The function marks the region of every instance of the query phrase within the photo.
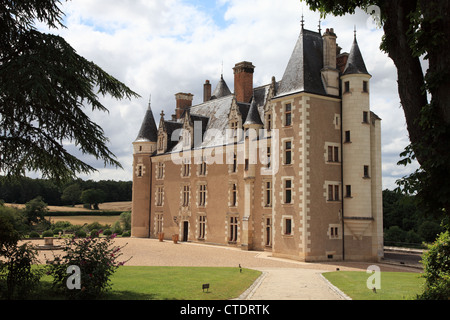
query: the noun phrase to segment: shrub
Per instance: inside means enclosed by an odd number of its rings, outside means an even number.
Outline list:
[[[35,231],[31,231],[29,234],[29,238],[40,238],[40,234],[39,233]]]
[[[429,250],[423,255],[424,273],[424,277],[426,280],[424,293],[417,298],[427,300],[450,300],[450,238],[449,231],[445,232],[440,234],[436,241],[431,245],[429,246]]]
[[[131,232],[130,231],[126,231],[122,233],[122,237],[130,237],[131,236]]]
[[[123,254],[120,252],[123,247],[118,247],[113,245],[113,236],[105,238],[93,237],[82,239],[67,239],[63,248],[64,255],[56,257],[48,267],[48,274],[53,276],[53,284],[55,288],[59,288],[68,299],[95,299],[110,288],[110,277],[118,268],[126,262],[119,262],[118,258]],[[80,268],[81,284],[81,290],[69,290],[66,284],[69,276],[67,272],[69,266],[76,266]]]
[[[108,236],[112,235],[112,231],[109,229],[105,230],[104,229],[103,234],[104,236]]]
[[[43,232],[42,236],[45,237],[53,237],[54,235],[53,231],[49,230],[47,230]]]
[[[80,230],[75,231],[75,236],[81,238],[85,238],[87,235],[85,231],[80,229]]]

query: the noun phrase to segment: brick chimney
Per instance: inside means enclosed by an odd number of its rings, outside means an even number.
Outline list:
[[[180,119],[184,111],[192,106],[193,99],[193,95],[189,93],[178,93],[175,95],[176,99],[176,119]]]
[[[206,102],[210,100],[211,99],[212,89],[209,79],[208,81],[207,79],[204,85],[204,102]]]
[[[243,62],[237,63],[233,69],[234,71],[234,91],[236,98],[238,102],[250,103],[251,99],[253,95],[253,77],[255,66],[250,62],[245,61]]]

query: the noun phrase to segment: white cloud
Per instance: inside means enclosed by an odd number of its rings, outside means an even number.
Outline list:
[[[318,30],[320,14],[308,10],[306,4],[299,5],[297,0],[274,1],[270,0],[232,0],[202,1],[185,0],[123,1],[78,0],[64,3],[62,8],[66,15],[66,28],[57,31],[83,56],[93,61],[141,95],[141,99],[117,101],[107,97],[102,100],[109,110],[109,114],[96,112],[90,113],[93,120],[103,128],[110,140],[109,146],[124,166],[124,170],[103,169],[101,162],[98,166],[99,173],[86,178],[131,180],[132,151],[131,144],[138,132],[151,93],[153,110],[157,123],[162,109],[168,114],[173,113],[175,105],[174,94],[178,92],[190,92],[194,94],[194,103],[201,103],[203,84],[208,78],[214,87],[220,77],[223,62],[224,79],[233,90],[233,77],[232,68],[235,63],[245,60],[252,61],[256,67],[254,81],[256,85],[268,84],[272,76],[281,79],[299,34],[303,6],[305,29]],[[397,167],[398,155],[408,143],[405,121],[398,97],[396,69],[391,60],[379,48],[383,30],[369,28],[367,21],[370,17],[359,9],[356,14],[343,17],[328,16],[322,22],[322,29],[333,27],[338,36],[338,43],[344,51],[350,51],[353,40],[353,30],[356,25],[358,41],[368,69],[373,76],[371,87],[371,109],[382,118],[384,186],[392,189],[394,178],[409,171]]]

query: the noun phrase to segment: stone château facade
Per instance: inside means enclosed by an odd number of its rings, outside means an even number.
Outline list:
[[[253,88],[254,65],[246,60],[234,66],[234,94],[229,88],[222,76],[213,91],[209,80],[204,85],[204,103],[193,105],[193,94],[177,93],[175,114],[168,120],[162,112],[158,127],[150,106],[134,144],[132,227],[132,237],[157,238],[162,233],[167,240],[177,233],[179,240],[240,247],[245,250],[269,250],[274,256],[306,261],[351,260],[378,261],[383,255],[381,157],[381,130],[380,118],[370,111],[370,75],[367,70],[355,36],[350,53],[341,53],[333,29],[327,29],[324,34],[307,30],[302,26],[300,34],[282,79],[260,87]]]

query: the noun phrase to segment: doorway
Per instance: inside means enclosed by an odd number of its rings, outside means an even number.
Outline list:
[[[183,242],[187,242],[188,240],[189,227],[189,223],[188,221],[184,221],[183,223],[183,227],[182,240]]]

